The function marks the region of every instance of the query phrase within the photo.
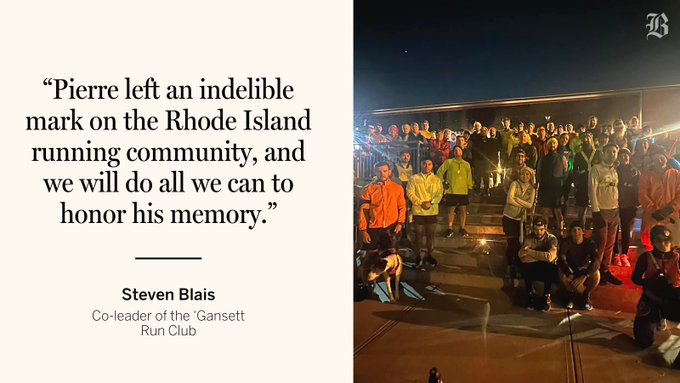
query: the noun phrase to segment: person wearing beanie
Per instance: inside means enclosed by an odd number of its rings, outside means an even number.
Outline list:
[[[666,226],[656,225],[650,231],[653,249],[641,255],[637,261],[631,277],[632,282],[643,287],[643,291],[637,306],[637,310],[634,325],[634,340],[642,349],[650,346],[654,343],[655,330],[664,330],[666,326],[666,319],[673,321],[680,321],[680,251],[672,246],[672,233]],[[680,356],[675,359],[673,368],[680,368]]]
[[[562,241],[559,248],[558,263],[559,270],[558,271],[559,278],[565,288],[568,292],[568,302],[565,308],[573,309],[575,298],[582,297],[583,307],[587,310],[592,310],[593,306],[590,297],[591,292],[598,286],[600,278],[599,270],[599,261],[595,244],[590,238],[585,238],[583,227],[579,221],[574,221],[570,226],[570,236]]]

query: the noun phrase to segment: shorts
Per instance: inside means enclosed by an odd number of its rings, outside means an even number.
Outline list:
[[[416,225],[423,225],[436,224],[437,222],[437,215],[425,216],[414,215],[413,218],[413,224]]]
[[[465,206],[469,205],[469,201],[468,196],[467,194],[446,194],[444,197],[444,205],[451,207],[461,206]]]

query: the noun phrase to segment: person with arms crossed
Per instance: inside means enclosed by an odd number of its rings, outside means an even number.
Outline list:
[[[550,294],[552,283],[557,280],[557,268],[556,263],[558,242],[555,236],[547,232],[547,225],[540,217],[534,220],[532,233],[526,237],[519,253],[520,267],[520,271],[524,279],[527,296],[526,307],[530,309],[539,309],[546,312],[550,310],[551,306],[551,299]],[[535,296],[533,288],[533,280],[543,281],[544,287],[542,300]]]
[[[589,177],[588,193],[592,209],[594,231],[593,232],[597,246],[601,272],[601,284],[611,283],[615,285],[622,285],[621,281],[612,274],[609,269],[612,259],[615,237],[618,231],[619,220],[618,199],[618,175],[615,165],[618,154],[618,145],[611,143],[602,148],[603,155],[602,162],[592,166]]]
[[[434,248],[435,231],[439,207],[438,207],[443,195],[443,187],[441,179],[432,173],[433,169],[433,162],[425,159],[422,163],[422,172],[413,176],[410,180],[407,187],[406,192],[408,199],[412,202],[413,222],[415,233],[415,240],[413,244],[413,249],[417,267],[421,266],[423,262],[436,266],[438,261],[432,256]],[[426,257],[421,259],[421,246],[424,233],[426,240]]]

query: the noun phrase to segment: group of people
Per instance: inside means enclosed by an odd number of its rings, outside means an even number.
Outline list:
[[[524,279],[527,296],[526,307],[547,311],[551,305],[550,291],[553,283],[561,283],[569,294],[568,309],[577,303],[587,310],[594,308],[589,294],[600,284],[622,284],[610,271],[610,265],[631,266],[627,256],[638,206],[642,207],[641,241],[647,252],[638,258],[632,281],[645,287],[638,309],[641,324],[636,323],[636,337],[641,345],[649,343],[650,327],[665,317],[680,317],[672,305],[680,306],[680,268],[677,247],[680,243],[680,171],[672,167],[676,141],[667,133],[655,137],[649,128],[639,129],[636,116],[630,120],[631,130],[620,120],[616,120],[610,135],[607,128],[598,129],[596,117],[590,117],[587,126],[571,127],[539,126],[534,135],[532,123],[526,131],[522,123],[510,129],[511,119],[503,118],[503,130],[487,129],[476,121],[472,129],[450,141],[450,154],[438,164],[439,155],[423,158],[420,172],[414,175],[409,152],[402,153],[397,163],[381,162],[375,164],[376,177],[358,193],[358,227],[364,249],[378,251],[394,247],[406,224],[412,224],[415,237],[412,246],[417,265],[438,265],[433,256],[435,232],[440,202],[448,207],[448,229],[444,236],[454,236],[453,221],[457,210],[461,221],[460,235],[466,235],[465,222],[469,194],[479,185],[472,175],[482,173],[484,182],[493,183],[492,177],[486,173],[486,166],[498,160],[504,169],[502,184],[507,196],[502,221],[507,241],[506,255],[509,275]],[[564,230],[564,208],[573,184],[579,219],[571,223],[568,231]],[[586,238],[585,209],[592,207],[593,237]],[[534,293],[533,281],[543,281],[543,296]],[[498,135],[496,159],[487,146]],[[422,132],[429,132],[429,124],[424,123],[420,136],[426,139]],[[616,249],[619,227],[621,231],[620,251]],[[536,205],[541,209],[540,214],[533,214]],[[425,238],[425,256],[420,252]]]

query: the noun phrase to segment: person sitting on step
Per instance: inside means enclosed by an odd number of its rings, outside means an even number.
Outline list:
[[[590,238],[585,238],[583,227],[579,221],[574,221],[570,226],[570,236],[564,239],[560,244],[558,260],[558,274],[560,280],[568,292],[568,302],[565,308],[572,309],[574,306],[574,299],[575,295],[580,295],[583,299],[584,308],[591,311],[593,307],[590,297],[591,292],[598,286],[600,278],[599,269],[599,263],[596,245]]]
[[[539,217],[534,220],[532,233],[526,237],[519,253],[520,267],[520,271],[524,279],[527,296],[527,308],[532,309],[540,309],[543,311],[549,311],[551,307],[550,289],[553,281],[557,281],[557,268],[556,264],[558,243],[557,238],[553,235],[547,232],[547,227],[546,222]],[[533,291],[533,280],[542,281],[544,285],[543,296],[542,302],[536,297]]]

